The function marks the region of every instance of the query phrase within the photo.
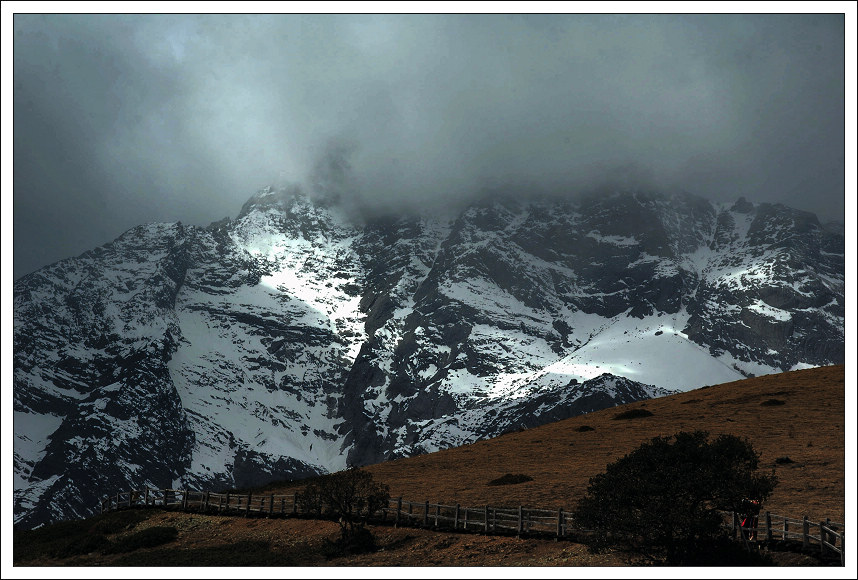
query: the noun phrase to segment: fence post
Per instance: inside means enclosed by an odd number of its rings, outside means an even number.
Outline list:
[[[210,496],[210,491],[206,491],[205,496],[204,511],[207,513],[209,510]]]
[[[188,490],[186,489],[184,490],[183,491],[183,501],[182,505],[184,510],[187,510],[188,504]]]
[[[773,538],[772,533],[772,523],[770,511],[766,511],[765,515],[766,527],[766,538],[768,542],[771,542]]]
[[[463,530],[467,530],[468,525],[468,521],[469,509],[465,508],[464,512],[463,525]]]
[[[252,496],[252,492],[248,492],[248,496],[246,508],[245,513],[245,517],[249,516],[250,511]]]
[[[429,502],[430,501],[426,500],[424,506],[424,512],[423,525],[424,527],[428,527],[428,518]]]
[[[166,487],[163,491],[163,505],[165,508],[168,504],[168,490]]]
[[[518,509],[518,531],[517,533],[519,537],[522,534],[523,526],[523,506],[520,505]]]
[[[435,519],[434,524],[435,528],[437,528],[439,524],[440,507],[440,503],[436,504]]]
[[[496,528],[497,514],[497,508],[492,508],[492,529],[495,533],[497,529],[498,528]]]
[[[273,513],[274,499],[274,495],[273,492],[270,496],[269,500],[269,518]]]
[[[293,504],[292,511],[293,515],[298,513],[297,512],[297,492],[293,494]]]
[[[398,528],[399,526],[401,514],[402,504],[402,497],[400,496],[397,501],[397,508],[394,526]]]
[[[820,552],[824,557],[825,551],[825,537],[824,526],[825,522],[819,521],[820,539]]]
[[[285,497],[281,497],[281,504],[280,511],[281,515],[285,513]]]
[[[460,506],[461,505],[457,503],[455,509],[454,521],[453,530],[457,529],[458,525]]]
[[[484,511],[484,531],[487,535],[489,528],[489,506],[485,504]]]
[[[562,529],[563,513],[563,509],[559,507],[558,512],[557,526],[556,539],[559,540],[562,536]]]
[[[228,512],[229,508],[230,497],[230,493],[228,490],[225,495],[224,509]]]
[[[782,540],[786,541],[788,539],[789,531],[789,527],[788,518],[784,515],[783,527]]]
[[[845,528],[840,530],[841,544],[840,548],[841,560],[841,566],[845,566]]]
[[[809,547],[809,522],[807,516],[803,516],[803,539],[802,541],[803,545],[804,550]]]

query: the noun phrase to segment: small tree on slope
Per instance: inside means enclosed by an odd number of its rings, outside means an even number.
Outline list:
[[[298,500],[304,510],[308,512],[325,513],[340,523],[340,547],[347,550],[370,548],[366,545],[371,539],[363,526],[366,519],[386,505],[389,499],[389,489],[387,485],[374,481],[372,474],[359,468],[352,467],[346,470],[323,476],[314,482],[307,485],[304,491],[299,495]]]
[[[707,554],[714,558],[715,546],[725,546],[726,532],[721,526],[723,519],[718,510],[737,511],[743,500],[753,498],[761,502],[768,498],[777,483],[775,475],[757,474],[759,456],[748,441],[732,435],[720,435],[710,443],[707,432],[697,431],[692,433],[680,432],[671,437],[656,437],[607,467],[604,473],[591,478],[586,496],[580,501],[574,513],[577,526],[594,532],[589,541],[592,547],[622,546],[631,547],[654,559],[664,559],[668,563],[701,563]]]

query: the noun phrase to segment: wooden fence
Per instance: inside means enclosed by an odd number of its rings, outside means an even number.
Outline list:
[[[811,550],[817,546],[823,558],[828,551],[840,555],[841,565],[845,565],[845,550],[844,545],[845,527],[843,523],[833,522],[829,519],[818,522],[811,522],[807,516],[800,520],[766,511],[759,516],[756,527],[742,527],[738,515],[734,512],[721,512],[729,519],[733,538],[742,542],[761,541],[769,542],[778,541],[801,541],[803,550]]]
[[[445,505],[438,503],[404,501],[401,497],[389,499],[388,505],[371,515],[371,520],[403,526],[458,530],[489,533],[549,536],[559,539],[587,531],[576,527],[570,514],[562,509],[538,509],[521,506],[509,507]],[[197,491],[189,490],[147,488],[122,492],[103,498],[100,505],[101,512],[138,507],[166,507],[210,513],[257,515],[273,517],[321,515],[316,511],[304,511],[296,494],[286,495]],[[806,516],[801,520],[766,512],[760,515],[756,527],[742,527],[737,512],[722,512],[725,527],[731,529],[733,539],[749,544],[754,542],[801,541],[804,550],[818,549],[823,557],[829,552],[840,555],[841,565],[845,565],[844,524],[830,521],[810,522]]]

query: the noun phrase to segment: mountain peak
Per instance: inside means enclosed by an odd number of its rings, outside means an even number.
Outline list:
[[[729,210],[737,213],[748,214],[754,210],[754,204],[746,200],[745,197],[740,197],[732,206]]]

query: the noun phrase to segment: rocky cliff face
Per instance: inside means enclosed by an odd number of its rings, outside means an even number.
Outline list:
[[[278,191],[268,188],[251,197],[236,217],[204,228],[157,223],[130,230],[113,242],[20,279],[15,283],[15,519],[23,526],[90,514],[102,494],[139,486],[239,487],[439,449],[609,406],[747,376],[844,362],[844,242],[842,234],[820,226],[813,215],[780,206],[741,202],[722,207],[692,196],[631,193],[542,201],[495,200],[472,205],[452,220],[418,216],[357,222],[331,201],[315,201],[296,188]]]

